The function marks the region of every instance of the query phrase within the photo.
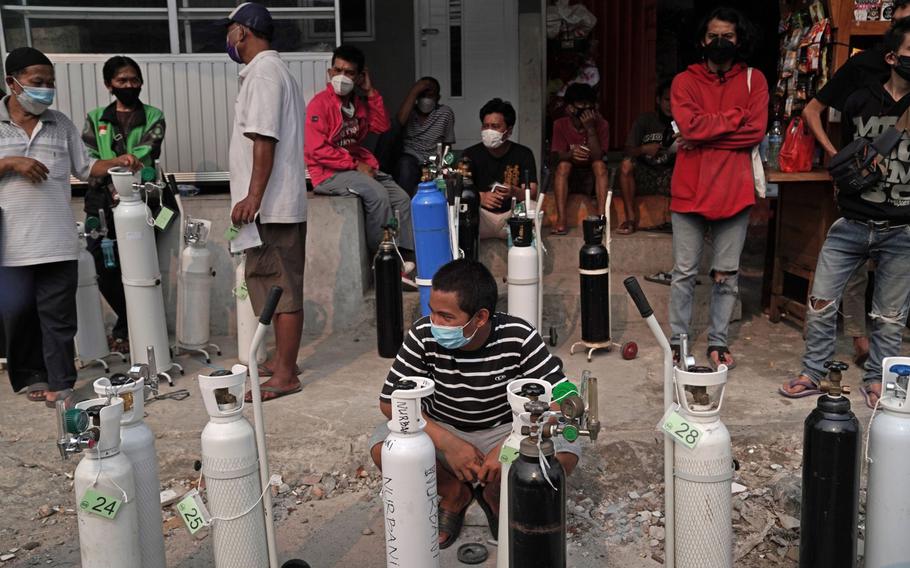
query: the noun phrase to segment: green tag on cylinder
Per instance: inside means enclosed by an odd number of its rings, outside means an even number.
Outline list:
[[[93,489],[88,488],[79,503],[79,509],[86,512],[112,521],[116,516],[122,504],[121,500],[103,494]]]
[[[678,406],[675,408],[671,408],[665,415],[662,420],[661,425],[662,430],[668,434],[676,441],[690,449],[692,449],[699,443],[702,432],[698,427],[690,423],[681,415],[677,412]]]
[[[504,464],[511,464],[518,458],[519,454],[519,450],[515,448],[509,446],[503,445],[500,452],[499,461]]]

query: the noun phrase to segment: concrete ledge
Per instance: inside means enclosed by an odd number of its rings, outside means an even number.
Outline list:
[[[366,246],[362,208],[358,198],[318,196],[310,192],[308,196],[308,226],[306,267],[304,287],[305,313],[305,333],[322,334],[347,327],[363,319],[365,305],[364,300],[371,283],[370,260]],[[216,278],[212,293],[211,334],[236,336],[235,298],[233,294],[236,259],[231,256],[224,234],[230,223],[230,195],[202,195],[182,199],[184,214],[209,220],[213,223],[208,245],[212,255]],[[181,230],[175,223],[168,233],[165,246],[159,246],[159,263],[162,275],[169,330],[173,333],[176,319],[176,296],[179,255],[182,248]],[[77,220],[84,220],[83,199],[75,197],[70,204]],[[113,315],[108,313],[106,317],[112,323]]]

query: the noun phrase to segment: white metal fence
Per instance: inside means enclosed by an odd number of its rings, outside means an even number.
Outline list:
[[[164,112],[167,128],[162,154],[162,164],[166,172],[176,173],[179,181],[205,181],[226,180],[229,168],[228,151],[234,112],[234,103],[239,87],[238,77],[239,67],[224,54],[200,54],[196,55],[132,55],[141,67],[144,80],[141,101],[159,108]],[[54,107],[69,116],[81,129],[88,110],[109,104],[113,100],[102,82],[102,68],[109,55],[51,55],[55,66],[58,95]],[[290,53],[281,55],[299,84],[305,102],[325,87],[331,52],[321,53]]]

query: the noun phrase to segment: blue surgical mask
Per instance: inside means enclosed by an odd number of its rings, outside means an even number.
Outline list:
[[[226,41],[226,51],[230,59],[239,64],[245,64],[239,53],[237,49],[236,45],[232,44],[229,38],[230,32]],[[233,29],[238,29],[237,27]]]
[[[37,116],[43,113],[53,102],[56,92],[55,88],[51,88],[23,86],[18,80],[14,79],[18,85],[22,88],[22,92],[16,95],[17,99],[24,110],[33,115]]]
[[[472,318],[463,326],[443,326],[431,323],[431,333],[439,345],[447,349],[453,350],[458,349],[469,343],[473,338],[477,330],[469,337],[465,337],[463,331],[466,326],[474,319]]]

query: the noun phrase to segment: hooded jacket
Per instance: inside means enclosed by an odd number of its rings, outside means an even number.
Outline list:
[[[751,149],[763,139],[768,119],[768,85],[761,71],[753,69],[751,79],[751,91],[748,84],[746,63],[737,63],[722,77],[709,71],[705,62],[690,66],[674,79],[671,89],[672,112],[682,137],[695,148],[687,150],[679,147],[671,187],[671,210],[680,213],[697,213],[710,220],[728,219],[755,203],[751,153]]]
[[[356,140],[345,147],[337,145],[344,122],[341,109],[342,98],[336,95],[330,83],[325,90],[315,95],[307,106],[304,157],[313,186],[317,186],[338,172],[354,170],[360,161],[377,170],[380,165],[372,153],[361,144],[369,133],[382,133],[388,130],[390,125],[381,95],[374,89],[369,97],[364,98],[355,94],[352,98],[359,127]]]

